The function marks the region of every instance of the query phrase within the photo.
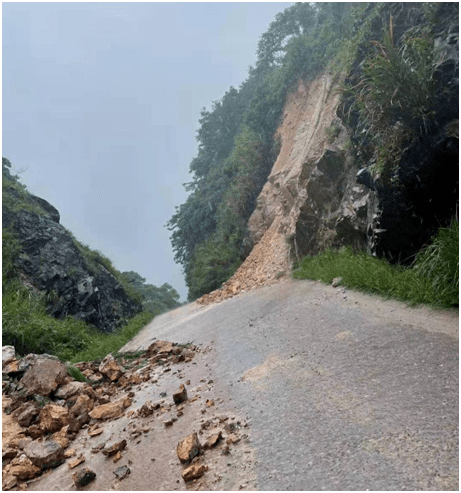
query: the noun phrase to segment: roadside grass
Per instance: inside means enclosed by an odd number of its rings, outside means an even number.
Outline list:
[[[31,353],[41,354],[45,353],[57,355],[62,361],[78,362],[86,360],[101,359],[111,352],[117,351],[153,319],[154,315],[149,312],[143,312],[130,319],[127,323],[110,334],[103,333],[82,321],[70,316],[64,319],[56,319],[47,313],[44,297],[38,294],[32,293],[16,280],[8,282],[8,287],[3,289],[2,304],[2,345],[14,345],[17,354],[24,355]]]
[[[378,259],[364,252],[354,253],[350,247],[344,247],[337,251],[329,249],[316,256],[307,256],[300,261],[299,268],[293,272],[293,278],[319,280],[325,283],[331,283],[334,278],[339,277],[343,278],[341,285],[366,292],[379,294],[384,297],[394,298],[414,304],[425,304],[447,308],[459,305],[459,228],[458,221],[454,220],[449,228],[441,228],[432,243],[422,250],[411,267],[406,267],[390,264],[384,259]]]
[[[92,335],[92,341],[90,346],[83,350],[73,355],[69,362],[74,363],[84,361],[92,361],[101,359],[110,353],[114,355],[130,340],[146,325],[155,317],[151,312],[143,312],[130,319],[126,325],[115,330],[113,333],[109,334],[98,332]]]

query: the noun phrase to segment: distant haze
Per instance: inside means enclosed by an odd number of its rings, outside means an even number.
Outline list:
[[[210,108],[213,100],[219,100],[231,86],[238,87],[247,76],[248,68],[256,59],[257,40],[277,15],[292,3],[3,3],[3,138],[2,155],[8,158],[17,170],[26,170],[19,176],[30,192],[47,200],[60,211],[62,224],[80,240],[110,258],[120,271],[135,271],[157,286],[168,281],[186,300],[187,292],[180,266],[174,263],[168,230],[164,226],[175,210],[187,197],[182,184],[191,180],[188,170],[190,162],[197,152],[195,136],[202,107]]]

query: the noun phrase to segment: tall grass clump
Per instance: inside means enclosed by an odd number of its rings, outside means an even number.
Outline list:
[[[14,346],[18,354],[24,355],[30,353],[40,354],[44,353],[53,354],[64,360],[70,359],[75,353],[91,345],[91,329],[82,321],[69,317],[63,320],[59,320],[46,313],[46,306],[42,296],[32,293],[18,282],[10,285],[8,289],[3,291],[2,302],[2,343]]]
[[[414,270],[420,275],[430,280],[433,288],[446,303],[452,305],[459,304],[459,223],[457,218],[454,218],[448,228],[440,228],[436,236],[428,246],[420,252],[415,261]]]
[[[293,277],[300,279],[308,279],[319,280],[325,283],[331,283],[335,277],[342,277],[343,286],[402,300],[414,304],[425,304],[448,307],[456,303],[453,298],[449,298],[434,285],[433,281],[419,270],[390,264],[384,259],[379,259],[364,252],[354,253],[351,248],[345,247],[337,251],[329,249],[316,256],[307,256],[301,261],[298,269],[293,273]]]
[[[99,332],[92,335],[91,345],[79,352],[73,355],[70,359],[71,363],[83,361],[92,361],[102,359],[110,353],[115,354],[129,341],[146,325],[155,317],[151,312],[142,312],[134,317],[124,326],[117,329],[112,333],[108,334]]]

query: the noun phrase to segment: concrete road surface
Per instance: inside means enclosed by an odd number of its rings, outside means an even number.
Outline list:
[[[308,281],[288,281],[244,294],[216,305],[200,306],[193,303],[158,317],[127,345],[125,349],[147,348],[155,338],[181,343],[191,342],[214,347],[214,354],[207,369],[219,391],[250,424],[251,440],[255,456],[255,488],[264,490],[458,490],[458,312],[413,308],[401,303]]]

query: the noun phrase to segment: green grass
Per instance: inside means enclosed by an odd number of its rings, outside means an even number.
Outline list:
[[[141,328],[152,320],[153,316],[150,312],[143,312],[129,320],[125,326],[121,327],[111,334],[102,333],[84,322],[69,316],[62,320],[56,319],[47,313],[44,297],[32,293],[17,281],[8,282],[8,288],[3,290],[2,305],[3,314],[2,321],[2,340],[4,345],[14,345],[18,354],[23,355],[30,353],[47,353],[56,355],[63,361],[78,362],[76,361],[99,359],[105,357],[108,353],[116,351],[137,334]]]
[[[386,260],[373,257],[363,252],[354,253],[351,248],[346,247],[336,251],[329,249],[316,256],[307,256],[301,261],[298,269],[293,272],[293,278],[320,280],[325,283],[331,283],[335,277],[343,277],[342,286],[352,288],[371,293],[376,293],[384,297],[399,299],[414,304],[426,304],[441,307],[450,307],[458,305],[459,299],[458,234],[459,230],[458,221],[453,221],[452,227],[441,229],[433,242],[420,253],[414,266],[409,268],[389,264]]]
[[[459,222],[455,217],[448,228],[440,228],[436,236],[430,244],[417,256],[414,268],[417,273],[429,279],[432,283],[433,289],[438,292],[440,296],[449,300],[455,300],[459,301]]]
[[[74,363],[81,361],[91,361],[101,359],[111,352],[114,355],[129,341],[146,325],[155,317],[149,312],[142,312],[134,317],[124,326],[118,329],[113,334],[105,334],[100,332],[93,334],[91,344],[89,347],[73,355],[70,361]]]

